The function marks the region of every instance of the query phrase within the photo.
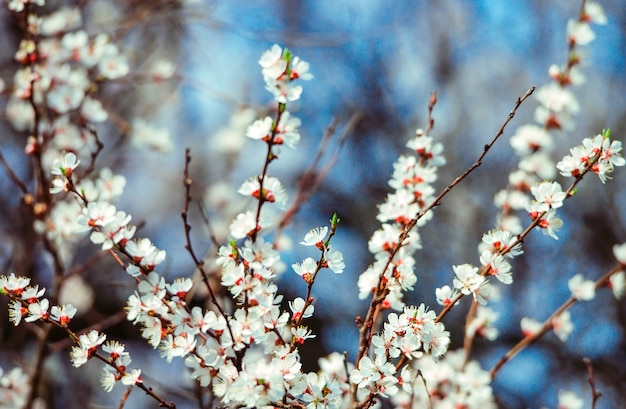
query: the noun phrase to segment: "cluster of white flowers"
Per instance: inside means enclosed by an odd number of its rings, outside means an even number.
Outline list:
[[[45,288],[40,289],[38,285],[30,286],[30,278],[26,277],[19,277],[12,273],[8,276],[0,275],[0,293],[8,296],[11,300],[9,307],[9,319],[15,326],[19,325],[22,319],[28,322],[32,322],[40,320],[48,322],[53,322],[62,327],[67,327],[70,321],[76,313],[76,309],[70,304],[59,306],[54,306],[50,307],[49,299],[42,298],[45,292]]]
[[[347,390],[347,374],[343,373],[340,378],[330,371],[302,374],[298,347],[315,336],[302,321],[314,313],[313,299],[298,297],[289,302],[290,312],[280,311],[282,296],[278,294],[274,279],[280,270],[280,256],[274,245],[258,235],[270,229],[273,222],[265,213],[268,204],[283,210],[287,202],[287,193],[278,178],[268,176],[265,172],[269,163],[277,159],[281,144],[294,149],[301,138],[299,132],[300,120],[286,111],[286,103],[300,99],[302,88],[294,81],[313,78],[308,72],[308,64],[276,44],[259,59],[267,87],[279,105],[276,118],[267,117],[255,121],[248,128],[246,134],[249,138],[265,142],[269,148],[264,173],[247,179],[238,190],[241,195],[254,198],[258,208],[238,214],[229,229],[233,241],[219,249],[217,262],[221,267],[221,284],[228,289],[237,306],[232,315],[213,315],[211,320],[204,320],[206,334],[198,344],[195,354],[188,356],[184,362],[193,370],[192,375],[204,386],[212,384],[214,393],[227,405],[262,406],[282,401],[302,402],[309,407],[339,407]],[[325,268],[340,274],[344,268],[343,255],[329,244],[338,220],[333,219],[330,234],[327,226],[313,229],[303,238],[302,245],[317,247],[322,253],[317,262],[309,257],[293,266],[294,271],[301,276],[310,288],[318,272]],[[238,239],[244,239],[242,244],[236,244]]]
[[[92,357],[96,354],[97,349],[106,340],[106,335],[94,330],[77,336],[68,327],[78,310],[71,304],[50,306],[49,300],[44,298],[45,288],[40,289],[38,285],[30,285],[30,277],[19,277],[12,273],[8,276],[0,275],[0,293],[10,298],[9,309],[9,320],[16,326],[20,324],[23,319],[26,323],[40,321],[53,324],[66,330],[69,336],[75,340],[77,344],[72,349],[70,353],[72,364],[76,367],[82,366]],[[116,381],[121,380],[124,385],[134,385],[142,382],[140,376],[141,370],[128,368],[131,360],[123,345],[116,341],[109,341],[102,348],[111,355],[108,360],[109,366],[105,367],[101,380],[105,391],[111,391]],[[5,390],[3,394],[3,404],[10,403],[15,407],[23,407],[25,393],[29,387],[29,382],[22,379],[19,385],[13,383],[20,377],[21,371],[15,367],[0,383]]]
[[[300,141],[300,120],[287,111],[287,104],[300,98],[303,90],[298,81],[312,79],[308,63],[275,44],[259,60],[266,87],[278,105],[275,116],[258,119],[246,128],[246,136],[268,146],[262,172],[245,180],[236,192],[252,200],[253,208],[236,214],[228,229],[231,241],[217,250],[219,281],[231,304],[216,296],[205,274],[212,304],[201,306],[188,304],[194,281],[180,277],[168,283],[158,270],[167,255],[147,238],[137,238],[130,216],[113,205],[125,189],[126,179],[105,167],[90,177],[79,165],[93,165],[101,145],[91,125],[105,121],[109,115],[91,91],[95,84],[124,77],[131,71],[127,60],[107,35],[89,36],[81,27],[81,14],[68,7],[45,17],[29,16],[29,31],[39,39],[23,41],[15,58],[23,65],[17,72],[7,110],[15,129],[32,131],[25,153],[40,156],[49,172],[51,205],[35,223],[35,230],[58,248],[64,262],[70,261],[72,247],[88,231],[91,242],[110,253],[137,284],[126,305],[126,319],[141,327],[141,336],[169,362],[180,357],[201,387],[209,389],[220,404],[235,407],[298,407],[315,408],[371,407],[383,397],[399,408],[495,408],[490,375],[463,350],[449,351],[450,335],[440,318],[464,296],[471,296],[476,304],[468,318],[464,336],[470,342],[478,336],[492,341],[498,336],[496,311],[486,306],[492,293],[491,278],[508,285],[513,283],[511,259],[522,254],[522,221],[511,211],[525,209],[534,225],[553,237],[562,223],[555,213],[573,192],[550,180],[556,171],[577,181],[591,170],[605,183],[614,168],[625,165],[620,141],[610,141],[610,131],[587,139],[555,166],[547,158],[553,146],[551,130],[571,131],[579,105],[567,86],[585,81],[578,68],[580,57],[572,51],[566,67],[550,67],[553,82],[537,91],[536,124],[520,127],[510,142],[523,159],[509,178],[510,186],[495,197],[503,212],[498,228],[484,234],[478,250],[480,267],[467,263],[452,266],[452,282],[436,290],[436,298],[444,310],[440,316],[423,304],[407,307],[402,296],[417,284],[415,251],[421,248],[419,228],[429,221],[440,198],[434,194],[438,168],[446,164],[442,146],[420,128],[406,146],[415,153],[398,158],[389,184],[394,190],[379,207],[377,218],[381,224],[367,244],[375,260],[358,278],[359,298],[372,298],[366,319],[357,318],[361,338],[355,366],[337,352],[319,360],[319,371],[303,373],[300,348],[316,336],[306,322],[316,312],[311,289],[323,269],[340,275],[346,267],[342,253],[331,243],[340,220],[335,214],[328,225],[311,229],[299,244],[319,250],[318,257],[308,257],[290,266],[306,285],[306,295],[286,301],[279,293],[275,278],[285,269],[277,245],[268,239],[275,222],[270,209],[284,210],[289,200],[280,179],[267,175],[269,164],[278,159],[282,145],[294,149]],[[30,284],[30,277],[0,276],[0,293],[9,298],[9,320],[16,326],[23,322],[45,322],[63,329],[75,343],[70,353],[71,364],[79,368],[95,356],[106,363],[99,381],[108,393],[119,382],[152,393],[142,378],[142,369],[130,369],[131,358],[124,345],[95,330],[77,335],[69,327],[78,310],[72,304],[50,305],[43,288]],[[571,50],[594,39],[589,23],[603,24],[606,20],[599,4],[587,2],[580,18],[567,24],[567,35]],[[0,407],[24,405],[30,387],[27,376],[18,368],[4,374],[0,369]],[[164,149],[171,147],[168,134],[136,120],[134,143]],[[617,298],[625,294],[626,243],[613,248],[621,269],[606,280]],[[577,274],[567,282],[574,301],[594,299],[598,284]],[[547,321],[557,336],[564,342],[573,330],[570,313],[564,311]],[[545,330],[546,324],[524,317],[521,331],[529,338]],[[44,1],[10,0],[9,9],[19,14]],[[174,67],[163,60],[152,75],[158,81],[173,75]],[[558,396],[562,406],[576,408],[580,400],[568,391]],[[174,407],[155,396],[161,406]],[[45,107],[40,116],[35,106]]]
[[[402,371],[396,376],[397,369],[392,360],[402,362],[422,357],[425,353],[429,353],[437,359],[443,356],[447,351],[450,340],[449,333],[442,324],[435,321],[437,315],[422,304],[418,307],[405,307],[401,314],[392,313],[388,315],[382,333],[373,336],[371,342],[373,353],[373,358],[366,356],[359,361],[356,369],[352,370],[350,381],[358,386],[357,397],[360,401],[372,395],[393,396],[401,385],[404,389],[409,386],[416,375],[412,367],[407,365],[402,367]]]
[[[98,92],[107,82],[123,80],[130,72],[129,62],[118,46],[105,34],[89,35],[85,29],[81,11],[76,7],[63,7],[47,15],[38,15],[36,6],[43,6],[43,1],[12,1],[8,5],[9,9],[20,14],[15,16],[28,24],[25,29],[29,34],[20,44],[14,58],[21,64],[14,74],[6,107],[6,118],[18,132],[29,132],[25,147],[25,153],[41,159],[42,168],[54,168],[51,193],[68,192],[69,186],[63,177],[69,177],[80,162],[91,163],[101,148],[101,143],[94,128],[108,119],[109,113],[98,97]],[[75,230],[75,220],[82,209],[75,200],[53,199],[49,205],[43,205],[49,200],[45,197],[28,198],[28,203],[33,203],[36,217],[35,230],[46,237],[58,251],[63,262],[69,262],[76,243],[83,236]],[[75,187],[90,201],[111,201],[120,196],[126,181],[123,176],[115,175],[110,169],[102,168],[98,178],[80,180]]]
[[[602,182],[606,182],[615,167],[623,166],[626,162],[621,155],[622,145],[620,141],[612,141],[608,130],[593,137],[584,139],[581,145],[575,147],[555,166],[550,156],[554,146],[552,132],[569,132],[575,129],[574,117],[579,111],[579,104],[569,87],[584,84],[585,78],[579,67],[583,61],[576,47],[585,46],[595,39],[591,24],[606,24],[607,19],[601,6],[595,2],[585,2],[578,19],[569,21],[566,28],[569,53],[567,64],[562,67],[550,66],[549,74],[553,81],[538,90],[536,96],[539,103],[534,116],[537,123],[520,127],[511,140],[511,144],[521,158],[518,168],[509,175],[509,188],[496,194],[495,202],[502,210],[499,226],[517,235],[522,231],[521,219],[511,211],[525,209],[536,226],[554,239],[558,239],[556,232],[564,223],[556,214],[557,209],[563,206],[563,201],[574,193],[573,186],[565,192],[558,182],[544,180],[554,178],[558,169],[562,176],[573,177],[577,181],[590,171],[596,173]],[[569,280],[568,284],[574,299],[585,301],[595,298],[595,283],[578,274]],[[552,329],[561,340],[565,341],[573,329],[570,313],[566,311],[552,319]],[[538,321],[524,316],[521,323],[522,331],[525,336],[532,336],[542,327]],[[619,282],[621,274],[614,274],[609,280]],[[532,201],[528,194],[533,196]]]
[[[580,145],[570,149],[570,155],[567,155],[557,164],[557,168],[563,176],[579,178],[585,172],[589,170],[597,174],[603,184],[610,178],[608,174],[612,173],[615,167],[624,166],[626,160],[621,156],[622,146],[621,141],[610,140],[610,131],[605,131],[602,133],[590,138],[585,138]]]
[[[408,372],[402,376],[402,386],[392,398],[395,407],[402,408],[418,408],[431,407],[435,409],[452,408],[489,409],[497,407],[493,397],[489,373],[481,369],[479,364],[475,361],[465,362],[465,354],[463,350],[449,351],[444,360],[437,362],[430,360],[422,360],[419,368],[420,372],[419,376]]]
[[[30,378],[29,374],[19,367],[15,367],[6,372],[0,367],[0,396],[2,397],[2,401],[0,401],[0,408],[5,409],[22,408],[26,403],[31,389]]]
[[[535,124],[529,124],[519,127],[511,138],[511,145],[520,158],[517,168],[509,174],[509,186],[495,194],[494,202],[501,210],[498,227],[518,235],[522,230],[522,220],[514,211],[527,210],[531,200],[529,196],[530,188],[541,181],[552,179],[556,176],[556,168],[551,155],[554,149],[553,131],[561,133],[572,131],[575,127],[574,119],[580,109],[575,94],[568,88],[584,83],[585,79],[580,67],[583,62],[581,53],[576,48],[587,45],[595,38],[590,24],[606,24],[606,18],[601,6],[597,2],[587,1],[578,19],[571,19],[567,26],[567,39],[569,46],[569,53],[567,63],[561,67],[554,65],[549,68],[549,74],[553,81],[539,88],[535,93],[536,98],[539,103],[534,114]],[[561,225],[560,219],[555,217],[555,211],[550,210],[541,216],[547,222],[539,224],[540,228],[547,229],[546,233],[556,238],[555,230]],[[572,169],[580,167],[580,163],[571,163]]]
[[[423,130],[417,129],[415,137],[407,143],[407,147],[414,151],[415,155],[401,155],[394,165],[394,171],[389,185],[396,190],[387,196],[386,200],[379,208],[377,218],[383,225],[373,233],[368,243],[369,250],[377,260],[360,275],[358,282],[359,298],[364,299],[372,295],[376,297],[384,293],[384,304],[400,311],[404,305],[402,298],[404,292],[412,289],[417,280],[414,270],[415,261],[412,254],[421,247],[420,237],[417,228],[423,225],[432,218],[432,212],[423,210],[434,201],[434,189],[432,185],[437,180],[437,168],[446,164],[445,159],[441,154],[443,148],[441,143],[436,143],[431,136],[425,135]],[[407,236],[401,241],[403,235]]]

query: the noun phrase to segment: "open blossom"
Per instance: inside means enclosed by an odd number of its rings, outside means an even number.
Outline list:
[[[610,131],[603,131],[603,133],[590,138],[585,138],[579,146],[570,149],[570,155],[567,155],[556,165],[562,175],[566,176],[579,177],[588,169],[597,174],[601,181],[605,183],[607,179],[610,179],[609,174],[612,173],[615,167],[624,166],[626,161],[621,155],[622,146],[621,141],[610,141]]]
[[[583,173],[587,165],[589,158],[590,158],[589,153],[583,150],[582,147],[577,147],[570,149],[570,154],[563,157],[561,161],[558,162],[556,166],[559,171],[561,175],[565,176],[578,177]]]
[[[247,128],[246,135],[247,137],[252,139],[261,140],[268,139],[270,136],[272,131],[273,121],[271,117],[267,116],[267,117],[255,121]]]
[[[128,241],[125,245],[125,249],[128,254],[133,258],[135,262],[140,262],[143,258],[148,256],[158,250],[152,243],[149,238],[143,238],[139,239],[133,240]]]
[[[266,176],[263,180],[263,185],[261,189],[261,183],[258,176],[254,176],[247,179],[241,186],[237,192],[245,196],[251,196],[263,201],[277,204],[279,208],[283,209],[287,202],[287,194],[280,180],[274,177]]]
[[[9,316],[9,321],[13,323],[16,326],[18,326],[22,319],[28,312],[28,308],[24,307],[20,301],[13,299],[9,304],[8,310]]]
[[[312,257],[308,257],[300,263],[291,264],[296,274],[301,275],[304,280],[308,282],[312,279],[313,275],[317,269],[317,263]]]
[[[478,268],[469,264],[464,264],[462,265],[452,266],[456,276],[453,281],[453,286],[462,293],[466,295],[472,294],[476,301],[483,303],[486,301],[481,295],[486,295],[484,291],[487,284],[486,279],[478,273]]]
[[[141,376],[141,369],[131,369],[124,374],[121,379],[122,384],[127,385],[133,385],[138,384],[143,382]]]
[[[573,325],[571,321],[571,315],[569,311],[565,311],[556,317],[552,321],[552,326],[555,333],[561,341],[565,342],[573,330]]]
[[[104,226],[114,221],[117,216],[117,210],[114,205],[104,201],[100,202],[91,202],[82,210],[82,214],[78,216],[77,221],[81,231],[91,230],[95,226]]]
[[[50,316],[53,320],[57,322],[63,326],[67,326],[72,318],[76,315],[77,309],[71,304],[60,306],[53,306],[51,309]]]
[[[566,30],[567,34],[567,39],[572,43],[583,46],[588,44],[592,42],[595,38],[595,34],[588,23],[574,20],[569,20],[567,24]]]
[[[610,141],[608,138],[603,138],[602,151],[600,155],[599,160],[607,163],[611,170],[615,167],[624,166],[626,163],[626,159],[621,156],[622,146],[622,142],[617,140]]]
[[[455,295],[452,289],[447,285],[444,286],[435,290],[435,292],[438,305],[439,304],[445,307],[446,307],[452,303],[452,299]]]
[[[581,274],[577,274],[568,281],[568,286],[572,294],[572,296],[579,300],[583,301],[587,301],[592,300],[595,296],[596,291],[595,288],[595,282],[591,280],[585,280]]]
[[[158,128],[142,119],[135,119],[132,124],[131,133],[130,135],[132,144],[137,147],[152,149],[157,151],[166,152],[170,151],[173,147],[173,142],[167,128]]]
[[[29,315],[25,319],[26,322],[33,322],[39,320],[47,320],[49,316],[48,307],[49,309],[49,301],[46,299],[42,299],[37,302],[31,303],[28,307],[28,311]]]
[[[593,1],[587,1],[584,5],[582,20],[590,22],[596,24],[601,25],[605,25],[607,22],[607,18],[603,9],[600,3]]]
[[[80,163],[80,160],[78,160],[76,154],[69,152],[64,155],[62,159],[54,159],[51,173],[54,175],[64,176],[66,177],[70,176]]]
[[[93,330],[88,333],[79,336],[79,345],[72,348],[70,355],[73,366],[77,367],[81,366],[87,362],[95,352],[98,345],[100,345],[106,340],[106,335],[102,334],[95,330]]]
[[[540,150],[550,150],[553,145],[552,139],[548,131],[543,127],[532,124],[528,124],[518,128],[510,140],[511,145],[519,156],[524,156]]]
[[[293,81],[298,79],[307,80],[313,78],[309,71],[309,64],[298,57],[290,55],[292,54],[275,44],[260,57],[259,64],[261,65],[263,77],[266,84],[266,89],[273,94],[276,101],[283,104],[289,101],[294,101],[299,99],[303,88],[299,85],[294,85]]]
[[[319,248],[323,248],[324,240],[328,232],[328,227],[324,226],[309,230],[309,231],[305,236],[303,240],[299,244],[306,246],[315,246]]]
[[[134,235],[136,227],[128,224],[131,218],[131,216],[122,211],[117,211],[114,218],[107,223],[92,232],[89,239],[95,244],[102,244],[102,250],[108,250],[121,242],[125,242],[131,239]]]
[[[513,234],[508,231],[495,229],[490,231],[482,236],[482,242],[479,247],[480,252],[487,249],[493,252],[501,252],[508,249],[506,256],[509,257],[514,257],[523,253],[521,244]]]
[[[492,341],[496,339],[498,335],[498,330],[492,325],[498,318],[499,314],[490,308],[484,306],[480,306],[477,311],[476,315],[467,327],[466,332],[469,337],[473,337],[477,335],[489,340]]]
[[[626,265],[626,243],[621,243],[623,244],[617,244],[613,246],[612,250],[615,257],[621,265]]]
[[[562,206],[567,194],[563,192],[560,183],[546,181],[532,187],[531,188],[531,192],[534,196],[536,201],[542,204],[542,209],[547,211],[550,208],[558,208]]]
[[[310,304],[304,309],[305,304],[305,300],[301,297],[297,297],[297,298],[289,302],[289,306],[292,313],[292,321],[298,320],[302,318],[309,318],[313,315],[314,309],[314,305]]]
[[[17,296],[21,296],[24,290],[30,283],[30,278],[26,277],[17,277],[13,272],[8,277],[4,275],[0,276],[0,291],[6,293]]]
[[[557,409],[583,409],[584,405],[584,400],[579,397],[575,392],[569,391],[560,390],[558,396],[558,404]]]
[[[300,119],[291,115],[289,111],[284,111],[281,116],[276,128],[276,134],[274,140],[274,144],[283,144],[294,150],[300,139],[300,134],[298,128],[300,127],[301,123]]]
[[[252,211],[247,211],[247,212],[238,214],[235,219],[231,224],[229,229],[232,237],[236,239],[240,239],[252,234],[254,232],[258,230],[257,227],[255,215]]]
[[[488,250],[484,250],[480,257],[481,264],[485,267],[489,266],[490,269],[488,274],[494,276],[501,282],[505,284],[511,284],[513,281],[510,263],[502,256],[496,253],[493,253]]]
[[[573,93],[569,90],[564,88],[553,82],[543,86],[536,91],[536,98],[541,105],[547,109],[554,112],[566,112],[572,114],[577,114],[580,109],[578,102]]]
[[[538,321],[528,317],[522,317],[520,324],[524,336],[531,336],[537,333],[541,330],[542,324]]]
[[[395,367],[392,363],[387,362],[384,355],[377,355],[375,361],[366,356],[359,361],[357,368],[353,369],[350,375],[350,382],[356,384],[359,389],[368,391],[394,394],[396,388],[397,378],[393,376],[396,372]]]
[[[299,326],[296,328],[291,328],[291,330],[293,337],[293,343],[297,345],[299,345],[303,344],[306,340],[307,339],[315,338],[315,334],[312,334],[311,330],[305,326]]]
[[[287,67],[287,61],[283,57],[283,50],[278,44],[274,44],[270,49],[264,52],[259,60],[259,64],[262,68],[262,72],[264,77],[270,77],[275,79],[281,76],[285,71]]]
[[[418,156],[427,160],[430,166],[442,166],[446,164],[446,158],[440,154],[443,152],[443,144],[439,142],[435,143],[433,138],[423,134],[423,130],[419,129],[416,132],[416,137],[407,142],[406,147],[415,151]]]
[[[104,368],[100,378],[100,382],[105,392],[111,392],[115,385],[118,380],[118,375],[114,368],[106,366]]]
[[[296,79],[309,80],[314,78],[312,74],[309,72],[310,66],[308,62],[302,60],[297,56],[292,59],[291,65],[291,78]]]
[[[125,56],[120,53],[118,46],[112,43],[104,44],[102,56],[98,64],[99,72],[104,78],[114,80],[125,76],[130,72],[130,67]]]
[[[558,241],[558,237],[555,232],[555,231],[562,227],[563,222],[560,218],[556,217],[556,212],[554,209],[550,209],[544,216],[537,226],[544,230],[542,230],[543,233],[548,235]]]
[[[110,357],[114,360],[118,359],[120,357],[129,355],[125,350],[125,346],[119,342],[115,340],[110,340],[105,342],[103,346],[103,351],[109,353]]]
[[[345,263],[343,258],[343,254],[338,250],[332,247],[326,249],[324,256],[325,260],[325,265],[335,273],[337,274],[341,274],[345,267]]]
[[[430,352],[435,361],[444,356],[448,349],[450,342],[450,335],[449,331],[446,331],[444,325],[441,323],[437,323],[428,331],[424,331],[422,335],[422,340],[425,352]],[[482,303],[479,297],[477,301]]]

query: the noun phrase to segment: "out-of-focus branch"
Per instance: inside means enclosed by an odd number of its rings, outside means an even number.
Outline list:
[[[327,127],[312,163],[300,179],[296,196],[292,205],[284,214],[279,224],[274,239],[274,244],[276,245],[283,232],[285,227],[289,225],[304,203],[306,203],[325,179],[338,160],[339,153],[346,141],[350,133],[361,119],[361,113],[354,113],[346,124],[338,138],[338,143],[335,144],[335,150],[331,155],[322,168],[321,162],[336,131],[337,125],[336,119]]]

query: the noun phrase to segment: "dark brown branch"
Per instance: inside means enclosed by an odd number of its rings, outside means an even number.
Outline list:
[[[191,155],[190,150],[188,147],[185,151],[185,164],[183,182],[185,189],[185,199],[184,208],[181,214],[183,222],[186,242],[185,247],[199,271],[203,281],[209,293],[212,303],[220,313],[226,319],[227,328],[231,335],[231,338],[234,338],[228,317],[225,311],[219,303],[210,283],[208,274],[204,268],[204,261],[197,256],[193,248],[191,240],[190,233],[192,226],[189,224],[188,217],[189,206],[192,200],[191,193],[191,188],[193,181],[189,172],[189,165],[191,161]]]
[[[602,395],[600,391],[596,389],[595,384],[594,372],[592,364],[590,358],[583,358],[583,362],[584,362],[587,368],[588,372],[588,381],[590,385],[592,394],[592,402],[591,409],[595,409],[597,401]]]

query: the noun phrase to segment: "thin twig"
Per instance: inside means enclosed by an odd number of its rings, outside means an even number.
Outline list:
[[[583,360],[587,368],[588,372],[588,381],[590,385],[592,394],[592,400],[591,409],[595,409],[597,400],[602,396],[602,393],[596,389],[595,384],[594,372],[592,364],[590,359],[585,357]]]
[[[233,340],[234,338],[233,333],[230,325],[230,321],[225,311],[218,301],[216,296],[210,284],[208,274],[204,268],[204,261],[198,258],[193,248],[191,240],[190,233],[192,226],[189,224],[188,217],[189,206],[192,200],[191,193],[191,187],[193,183],[189,170],[189,165],[191,161],[191,155],[190,150],[188,147],[185,151],[185,163],[183,183],[185,190],[185,199],[184,208],[181,214],[183,222],[186,242],[185,247],[194,262],[200,273],[203,281],[209,293],[212,303],[224,318],[226,322],[227,328]]]
[[[313,161],[300,179],[296,196],[291,207],[286,210],[279,223],[274,239],[275,245],[281,236],[284,229],[293,219],[300,209],[310,198],[325,179],[338,160],[339,153],[347,140],[347,137],[361,119],[361,113],[355,113],[348,121],[344,127],[333,152],[323,167],[320,164],[327,150],[328,145],[336,131],[337,122],[333,121],[326,129]]]
[[[20,180],[20,179],[6,161],[0,150],[0,163],[4,168],[9,177],[22,193],[22,195],[26,195],[29,193],[25,183]]]
[[[438,94],[436,90],[431,93],[431,95],[429,101],[428,108],[428,112],[427,127],[425,133],[427,135],[429,135],[430,131],[434,128],[435,121],[432,114],[435,106],[437,102],[437,98]]]
[[[428,408],[431,409],[433,409],[431,396],[428,387],[427,382],[421,370],[418,370],[417,373],[417,377],[421,378],[425,389],[428,400]]]
[[[122,397],[118,406],[118,409],[123,409],[124,406],[132,390],[132,385],[127,387]]]
[[[554,320],[578,301],[576,298],[572,296],[566,301],[548,318],[544,322],[539,330],[532,334],[525,337],[506,353],[494,366],[490,371],[491,378],[494,379],[500,369],[518,353],[525,348],[535,342],[552,328]],[[595,282],[595,290],[607,285],[612,275],[613,275],[623,270],[623,266],[619,264]]]

